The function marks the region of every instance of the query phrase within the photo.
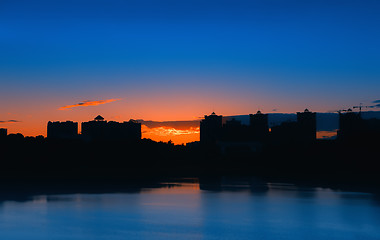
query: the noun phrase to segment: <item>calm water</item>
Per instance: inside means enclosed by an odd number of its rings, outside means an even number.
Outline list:
[[[31,196],[29,201],[1,200],[0,205],[0,239],[47,239],[51,240],[60,239],[178,239],[332,239],[380,239],[380,203],[377,195],[362,193],[333,191],[328,189],[311,189],[279,184],[259,184],[253,187],[245,182],[232,182],[225,181],[219,186],[194,183],[164,184],[157,188],[144,188],[132,193],[50,195]]]

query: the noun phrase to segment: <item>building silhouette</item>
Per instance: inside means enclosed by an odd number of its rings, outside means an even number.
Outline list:
[[[216,115],[214,111],[210,116],[205,115],[203,120],[200,123],[200,139],[201,143],[208,144],[214,144],[218,141],[220,140],[222,132],[222,119],[223,119],[222,115]]]
[[[350,108],[345,113],[339,112],[339,129],[337,134],[338,140],[355,140],[362,139],[360,140],[369,139],[375,139],[380,137],[380,119],[362,119],[361,112],[357,113],[353,112]]]
[[[257,151],[262,148],[262,143],[256,139],[253,138],[252,132],[250,126],[243,124],[239,121],[234,118],[230,120],[226,121],[222,128],[222,139],[219,144],[220,149],[222,154],[226,154],[232,156],[232,155],[239,156],[252,153]]]
[[[221,136],[222,141],[234,142],[238,142],[245,141],[249,140],[250,134],[247,128],[249,128],[247,126],[242,124],[241,121],[239,121],[234,118],[232,118],[232,119],[225,122],[222,127],[222,138]]]
[[[348,109],[345,113],[339,112],[339,129],[337,133],[338,140],[339,139],[347,139],[351,138],[356,137],[364,130],[364,122],[362,118],[361,119],[361,114],[353,112],[352,109]]]
[[[298,137],[304,141],[312,141],[316,140],[316,112],[312,112],[305,108],[304,112],[297,112],[297,121],[299,129],[299,133],[298,131],[299,136]]]
[[[277,126],[272,126],[270,134],[272,141],[281,143],[286,142],[291,142],[308,143],[312,142],[316,140],[316,113],[312,112],[305,108],[304,112],[297,112],[297,121],[292,121],[284,122]]]
[[[120,122],[111,121],[107,122],[102,116],[98,115],[93,121],[86,122],[82,122],[82,129],[81,133],[83,138],[90,141],[97,140],[118,140],[135,141],[141,139],[141,124],[136,121],[131,119],[127,122],[119,123]]]
[[[260,111],[256,111],[258,112],[255,114],[250,114],[249,116],[250,124],[249,124],[251,136],[253,140],[262,141],[266,140],[268,137],[269,133],[268,114],[264,114]]]
[[[222,123],[222,116],[219,116],[214,113],[208,116],[206,115],[200,124],[201,128],[200,127],[201,142],[206,143],[227,142],[244,143],[251,142],[262,143],[270,141],[279,142],[291,141],[292,142],[311,142],[316,140],[316,113],[306,109],[302,112],[297,112],[297,121],[289,122],[283,122],[281,125],[272,127],[270,133],[269,131],[268,114],[263,114],[260,110],[255,114],[249,114],[249,126],[243,124],[239,121],[233,118],[225,122],[225,124]]]
[[[0,138],[5,138],[8,134],[8,130],[5,128],[0,128]]]
[[[5,140],[7,136],[7,129],[5,128],[0,128],[0,140]]]
[[[84,139],[89,140],[101,140],[106,138],[107,127],[107,123],[102,116],[98,115],[98,116],[94,118],[94,120],[87,122],[82,122],[81,125],[81,134]]]
[[[216,144],[216,145],[222,154],[232,155],[237,154],[248,154],[259,151],[263,146],[261,141],[258,141],[259,136],[263,136],[265,134],[265,130],[263,128],[267,127],[267,115],[261,114],[264,116],[253,117],[253,122],[257,124],[257,139],[254,139],[252,134],[251,127],[242,123],[234,118],[227,120],[223,125],[223,117],[213,113],[208,116],[206,114],[200,125],[200,129],[201,143],[204,144]]]
[[[70,121],[62,122],[56,121],[58,122],[53,122],[49,121],[48,123],[47,130],[47,137],[51,139],[77,139],[78,137],[78,124],[79,123]]]
[[[293,121],[288,121],[280,124],[281,125],[274,126],[271,128],[270,137],[272,142],[275,143],[291,142],[300,141],[299,136],[299,126],[297,122]]]
[[[370,132],[371,131],[375,133],[379,134],[378,137],[380,137],[380,119],[372,118],[371,119],[365,120],[366,125]]]

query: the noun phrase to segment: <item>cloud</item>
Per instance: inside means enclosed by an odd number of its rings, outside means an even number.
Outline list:
[[[0,119],[0,124],[12,123],[16,123],[21,121],[15,120],[7,120],[1,121]]]
[[[371,103],[380,103],[380,100],[376,100]]]
[[[367,106],[364,108],[380,108],[380,103],[378,104],[376,104],[371,106]]]
[[[147,121],[141,120],[138,122],[140,122],[145,125],[149,128],[157,128],[159,127],[172,128],[180,130],[186,130],[190,128],[195,128],[199,127],[200,121],[201,120],[185,121],[166,121],[162,122],[156,121]]]
[[[102,100],[92,101],[88,100],[81,102],[77,104],[69,105],[64,106],[59,108],[59,110],[65,110],[77,107],[95,106],[103,104],[109,103],[120,100],[122,99],[108,99],[106,100]]]

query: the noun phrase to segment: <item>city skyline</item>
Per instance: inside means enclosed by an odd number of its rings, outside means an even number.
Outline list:
[[[0,49],[2,53],[0,59],[0,127],[8,128],[10,133],[22,132],[26,135],[45,135],[47,122],[61,120],[86,121],[99,114],[113,121],[140,119],[155,121],[193,121],[214,111],[225,116],[254,113],[258,110],[268,113],[292,113],[308,108],[317,112],[332,112],[360,105],[376,105],[380,97],[380,49],[378,45],[380,34],[378,30],[380,3],[376,1],[279,1],[173,1],[169,0],[140,2],[128,1],[55,1],[39,0],[31,2],[20,0],[6,1],[0,3]],[[181,134],[184,129],[168,128],[163,127],[152,130],[151,135]]]
[[[184,144],[201,140],[200,139],[200,121],[205,118],[200,118],[196,120],[182,121],[156,121],[137,119],[138,120],[129,119],[129,121],[138,121],[141,125],[142,138],[153,139],[151,140],[166,142],[170,141],[176,144]],[[328,139],[335,138],[339,129],[338,112],[330,113],[317,113],[317,120],[316,124],[317,130],[316,135],[317,139]],[[7,128],[4,126],[10,126],[18,122],[11,120],[10,123],[3,122],[0,127],[7,129],[9,134],[21,133],[27,136],[37,136],[41,135],[45,137],[47,136],[47,130],[46,126],[51,123],[58,122],[65,122],[67,121],[79,124],[77,128],[77,134],[81,134],[82,130],[81,123],[91,120],[91,117],[82,121],[76,121],[71,119],[59,120],[50,120],[44,124],[42,134],[28,135],[22,132]],[[297,122],[297,113],[266,113],[269,117],[268,123],[270,129],[275,126],[278,126],[285,122]],[[223,114],[223,125],[228,121],[235,120],[244,125],[250,125],[250,114],[243,114],[245,115],[225,116]],[[375,118],[380,119],[380,111],[361,111],[362,115],[364,119],[371,119]],[[111,122],[128,122],[128,119],[109,119],[105,118],[104,120]],[[370,109],[375,108],[375,105],[371,105]],[[352,111],[358,113],[360,110]]]
[[[281,239],[285,240],[358,239],[380,239],[380,183],[378,150],[380,141],[380,0],[31,0],[0,0],[0,239],[110,239],[166,239]]]

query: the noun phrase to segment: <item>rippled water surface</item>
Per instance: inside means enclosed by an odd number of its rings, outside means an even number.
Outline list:
[[[300,239],[380,239],[380,200],[375,194],[334,191],[327,189],[300,188],[284,184],[262,184],[253,186],[244,182],[232,183],[226,181],[219,184],[200,184],[196,180],[192,183],[163,184],[158,187],[142,188],[126,193],[50,195],[36,195],[25,201],[4,200],[0,201],[0,239],[47,239],[51,240],[60,239],[175,239]]]

